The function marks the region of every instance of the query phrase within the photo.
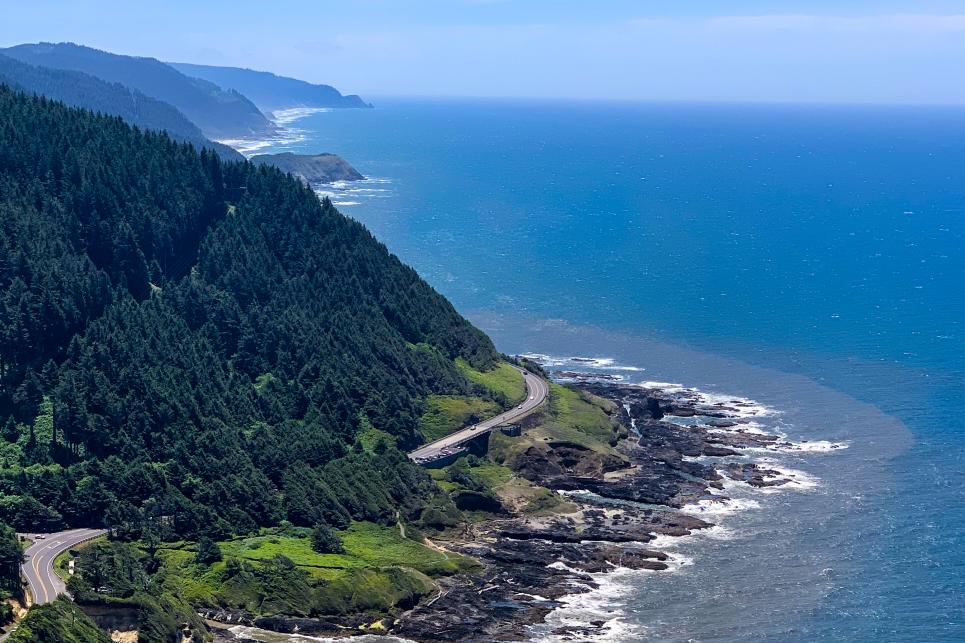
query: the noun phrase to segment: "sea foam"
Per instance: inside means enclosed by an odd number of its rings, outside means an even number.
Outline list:
[[[634,590],[633,579],[640,575],[640,571],[617,567],[609,572],[590,574],[596,587],[580,584],[580,588],[588,591],[568,595],[558,599],[562,605],[547,615],[544,623],[534,628],[534,640],[549,643],[576,640],[602,642],[618,642],[641,639],[642,630],[627,623],[624,619],[626,615],[624,611],[616,606],[620,599]],[[573,628],[580,630],[587,628],[585,632],[581,631],[573,638],[574,634],[536,633],[541,630],[555,630],[561,628]],[[562,563],[553,563],[551,567],[573,571]],[[591,623],[603,621],[603,625],[596,627]]]

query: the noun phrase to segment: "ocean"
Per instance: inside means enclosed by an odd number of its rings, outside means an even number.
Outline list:
[[[278,115],[289,130],[258,150],[341,153],[369,179],[325,188],[344,213],[360,221],[490,335],[505,353],[540,353],[550,364],[570,364],[573,357],[596,357],[595,369],[631,382],[660,381],[753,399],[771,409],[761,426],[811,446],[798,453],[748,455],[797,473],[800,483],[775,494],[728,488],[735,501],[715,511],[720,528],[665,544],[677,563],[670,572],[619,572],[600,579],[601,589],[574,597],[532,633],[535,640],[553,640],[552,625],[604,619],[613,641],[965,641],[965,132],[965,109],[937,107],[697,104],[381,98],[373,110],[297,110]]]

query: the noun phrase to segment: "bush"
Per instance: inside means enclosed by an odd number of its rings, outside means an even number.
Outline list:
[[[343,553],[344,549],[338,536],[331,528],[324,524],[319,523],[314,527],[312,535],[312,549],[319,553]]]
[[[197,551],[195,558],[195,562],[204,565],[209,565],[222,560],[222,553],[217,543],[206,537],[202,537],[198,542]]]

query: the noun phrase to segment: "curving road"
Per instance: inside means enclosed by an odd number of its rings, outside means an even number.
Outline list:
[[[34,542],[25,550],[26,559],[22,566],[23,575],[27,580],[33,604],[42,604],[54,601],[58,595],[66,591],[65,582],[53,571],[53,561],[58,555],[79,544],[107,533],[102,529],[76,529],[50,534],[42,534],[43,538],[39,538],[35,535],[27,535],[28,538],[33,538]]]
[[[425,445],[409,453],[409,458],[418,463],[430,462],[455,453],[460,445],[483,433],[487,433],[500,426],[521,418],[528,414],[541,405],[548,398],[549,389],[548,382],[524,369],[514,367],[524,375],[527,391],[527,397],[520,405],[492,418],[464,428],[434,442]]]

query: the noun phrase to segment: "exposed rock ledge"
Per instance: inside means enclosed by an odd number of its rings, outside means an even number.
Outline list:
[[[340,156],[329,153],[325,153],[314,155],[306,155],[287,152],[283,153],[254,155],[250,158],[251,162],[259,164],[270,164],[299,178],[309,185],[323,184],[338,181],[350,181],[361,180],[366,178]]]
[[[781,472],[747,461],[727,459],[748,448],[769,448],[790,445],[778,436],[746,430],[741,400],[726,404],[705,403],[694,395],[609,383],[595,383],[581,376],[578,389],[610,400],[624,430],[615,448],[620,457],[604,454],[561,440],[538,443],[515,459],[514,473],[535,483],[565,493],[573,511],[543,515],[496,514],[490,520],[466,525],[464,533],[446,541],[436,541],[438,546],[476,558],[484,566],[480,572],[437,579],[439,593],[428,602],[380,621],[387,633],[414,641],[522,641],[532,639],[532,626],[540,623],[570,595],[588,592],[600,586],[596,575],[619,567],[660,573],[675,568],[674,556],[656,549],[657,536],[683,536],[711,527],[710,516],[693,515],[700,503],[725,502],[724,483],[727,478],[755,487],[777,486],[790,482]],[[242,614],[204,614],[223,623],[245,623],[277,631],[328,636],[360,632],[359,625],[371,619],[371,615],[316,619],[277,617],[258,619]],[[605,632],[605,621],[560,626],[551,633],[563,640],[580,641]],[[697,418],[693,424],[668,422],[669,417]],[[245,643],[225,637],[217,643]],[[539,423],[539,418],[530,416],[524,423]],[[691,513],[679,509],[691,504]]]

